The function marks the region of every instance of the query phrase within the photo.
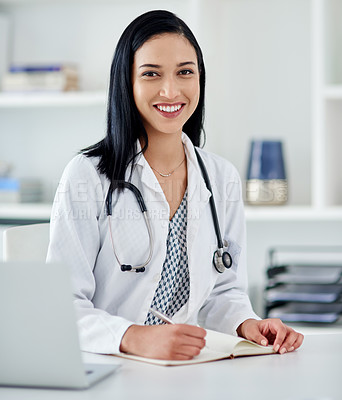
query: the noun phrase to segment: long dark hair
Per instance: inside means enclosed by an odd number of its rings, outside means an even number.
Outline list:
[[[125,180],[125,173],[129,163],[133,160],[131,174],[133,169],[134,160],[138,154],[137,147],[137,140],[142,136],[145,146],[141,151],[145,151],[148,145],[148,138],[139,113],[134,101],[131,75],[135,52],[148,40],[153,36],[165,33],[174,33],[185,36],[192,45],[196,52],[200,76],[200,94],[198,106],[183,127],[183,131],[187,134],[195,146],[199,146],[201,141],[201,135],[203,131],[205,82],[205,70],[202,53],[195,37],[187,25],[173,13],[163,10],[155,10],[143,14],[130,23],[124,31],[119,40],[116,47],[111,67],[107,115],[107,133],[103,140],[81,151],[88,157],[99,157],[98,169],[101,173],[105,174],[112,184],[116,182]]]

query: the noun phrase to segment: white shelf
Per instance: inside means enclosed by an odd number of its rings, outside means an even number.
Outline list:
[[[52,205],[49,203],[16,203],[10,204],[4,203],[0,205],[0,219],[7,220],[49,220],[50,218]]]
[[[324,93],[325,98],[329,100],[342,100],[342,85],[330,85],[325,88]]]
[[[307,221],[342,221],[342,207],[335,207],[319,208],[308,206],[277,206],[273,207],[245,206],[245,214],[247,222],[276,221],[288,221],[292,222],[294,221],[298,222]]]
[[[24,93],[20,94],[14,93],[0,93],[0,108],[33,107],[45,107],[68,106],[94,106],[98,105],[103,106],[106,104],[106,91],[81,91],[79,92],[44,93]]]
[[[74,4],[72,3],[88,4],[115,3],[115,2],[120,4],[125,2],[125,0],[0,0],[0,5],[6,6],[21,5],[42,4],[57,4],[55,3],[64,4]],[[139,2],[139,0],[135,0],[133,1]],[[129,0],[132,1],[134,0]]]
[[[287,206],[273,207],[245,206],[245,214],[247,222],[288,221],[292,222],[311,221],[342,221],[342,207],[333,207],[320,209],[308,206]],[[7,204],[0,204],[0,219],[16,219],[21,220],[46,219],[50,218],[52,204],[48,203],[29,203]]]

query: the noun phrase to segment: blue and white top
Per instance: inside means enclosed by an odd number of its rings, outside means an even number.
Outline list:
[[[171,317],[185,305],[189,299],[190,289],[190,284],[188,263],[186,243],[187,219],[187,192],[186,190],[183,199],[176,212],[169,223],[169,228],[167,240],[167,248],[166,257],[164,262],[160,280],[157,288],[155,292],[151,307]],[[149,312],[144,325],[155,325],[165,323]]]

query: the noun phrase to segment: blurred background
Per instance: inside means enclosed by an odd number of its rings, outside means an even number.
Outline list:
[[[287,200],[283,205],[260,204],[246,204],[249,285],[251,298],[256,311],[263,315],[263,289],[266,283],[267,256],[270,248],[277,246],[342,246],[342,240],[342,104],[342,1],[335,0],[144,0],[0,0],[0,222],[2,230],[11,225],[48,221],[54,194],[65,165],[80,149],[101,139],[105,132],[106,100],[110,66],[116,43],[124,28],[139,14],[152,9],[166,9],[174,12],[190,26],[202,47],[207,71],[206,122],[206,149],[216,153],[229,160],[237,167],[245,187],[251,140],[281,141],[286,172]]]

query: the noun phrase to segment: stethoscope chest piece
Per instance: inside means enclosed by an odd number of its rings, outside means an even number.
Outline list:
[[[213,264],[217,272],[222,273],[227,269],[231,268],[231,267],[233,263],[231,255],[226,251],[222,251],[222,249],[219,249],[214,252],[213,259]]]
[[[153,241],[151,224],[149,220],[145,203],[141,193],[138,188],[129,182],[116,182],[115,187],[110,185],[105,201],[109,227],[110,236],[114,254],[117,261],[120,266],[122,272],[130,271],[138,273],[145,271],[145,267],[151,261],[153,252]],[[133,192],[139,205],[141,211],[144,217],[149,237],[150,244],[148,257],[145,262],[137,266],[121,263],[115,248],[111,226],[112,206],[112,193],[116,188],[127,189]],[[227,269],[231,268],[233,263],[232,258],[228,251],[224,251],[224,245],[227,249],[228,244],[225,244],[222,240],[212,189],[207,171],[205,167],[204,163],[196,148],[195,151],[201,171],[208,190],[210,191],[211,195],[209,199],[210,205],[215,231],[217,238],[217,245],[218,249],[214,252],[213,259],[213,265],[218,273],[222,273]]]

